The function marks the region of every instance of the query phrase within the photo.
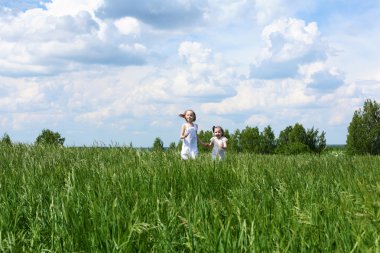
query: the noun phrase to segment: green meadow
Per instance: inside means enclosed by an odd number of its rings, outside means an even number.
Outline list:
[[[176,152],[152,152],[123,147],[100,147],[62,148],[16,145],[12,147],[0,147],[0,252],[7,252],[380,252],[380,156],[347,156],[342,153],[291,156],[279,155],[229,154],[224,162],[213,162],[208,154],[202,154],[196,161],[182,161]]]

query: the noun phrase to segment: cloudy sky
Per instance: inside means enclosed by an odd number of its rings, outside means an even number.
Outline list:
[[[65,145],[90,146],[96,143],[150,147],[156,137],[160,137],[166,146],[179,140],[180,125],[185,121],[177,116],[189,107],[195,110],[199,129],[210,130],[213,125],[222,125],[231,132],[250,126],[258,126],[261,132],[265,126],[270,125],[277,136],[281,130],[298,122],[306,128],[315,128],[326,132],[327,144],[345,144],[347,129],[354,111],[362,106],[366,99],[380,101],[380,1],[373,0],[169,0],[0,0],[0,135],[7,133],[14,142],[33,143],[44,128],[58,132],[66,138]]]

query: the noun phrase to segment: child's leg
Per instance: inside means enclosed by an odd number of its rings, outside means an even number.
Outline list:
[[[190,153],[190,158],[195,159],[197,158],[198,154],[197,152],[193,151],[191,152]]]
[[[189,157],[189,150],[185,148],[184,147],[181,151],[181,157],[183,160],[187,160]]]

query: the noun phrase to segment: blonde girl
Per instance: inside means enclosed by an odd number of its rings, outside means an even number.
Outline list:
[[[200,140],[199,140],[197,132],[198,130],[198,125],[194,123],[196,120],[196,115],[194,111],[192,110],[187,110],[183,113],[178,115],[183,118],[184,118],[186,122],[181,126],[180,137],[182,141],[181,158],[185,160],[190,159],[188,158],[195,159],[198,155],[198,140],[202,145],[207,146]]]

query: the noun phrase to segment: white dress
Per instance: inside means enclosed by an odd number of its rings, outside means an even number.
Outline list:
[[[212,154],[212,159],[215,160],[218,156],[220,160],[223,160],[225,157],[225,149],[219,147],[221,146],[221,145],[226,143],[228,139],[227,138],[223,136],[219,139],[215,136],[211,138],[210,141],[213,145]]]
[[[186,159],[190,158],[195,159],[198,155],[197,133],[198,128],[197,124],[193,124],[193,126],[189,125],[186,126],[185,133],[189,133],[187,137],[183,139],[182,144],[181,157],[182,159]]]

